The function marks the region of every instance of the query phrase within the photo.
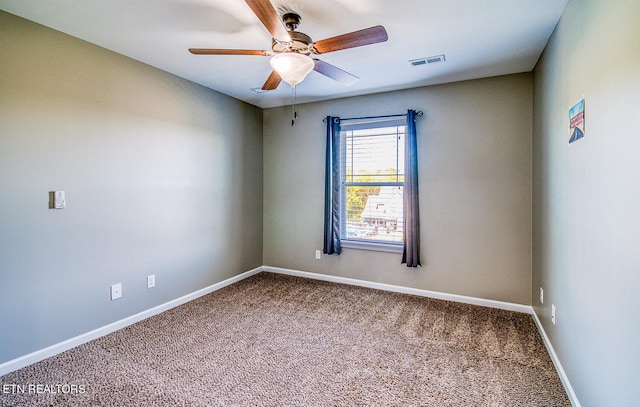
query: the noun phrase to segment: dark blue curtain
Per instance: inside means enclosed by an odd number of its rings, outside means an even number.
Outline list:
[[[339,140],[340,130],[340,118],[328,116],[326,119],[326,141],[325,196],[324,219],[324,240],[323,253],[339,255],[341,251],[340,234],[340,146]]]
[[[413,110],[409,110],[407,114],[407,130],[405,148],[405,176],[404,199],[404,246],[402,260],[402,264],[406,263],[407,267],[415,267],[420,266],[419,204],[418,183],[417,142],[415,118],[417,113]]]

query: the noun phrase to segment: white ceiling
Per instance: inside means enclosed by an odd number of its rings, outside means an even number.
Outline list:
[[[298,103],[322,100],[471,79],[531,71],[539,57],[569,0],[407,0],[394,2],[387,0],[271,0],[275,8],[286,5],[300,11],[303,20],[297,29],[318,40],[376,25],[384,25],[390,38],[387,42],[324,54],[317,57],[357,76],[361,79],[350,88],[313,71],[297,88]],[[291,88],[283,81],[275,91],[256,93],[250,89],[262,87],[271,70],[268,57],[252,56],[204,56],[189,54],[188,48],[270,49],[271,37],[243,0],[0,0],[0,9],[82,39],[263,108],[291,104]],[[413,67],[407,61],[441,54],[445,55],[446,62]]]

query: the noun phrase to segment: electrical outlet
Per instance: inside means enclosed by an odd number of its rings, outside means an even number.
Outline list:
[[[315,253],[315,258],[317,259],[321,259],[321,254],[322,254],[321,250],[316,250]]]
[[[551,311],[551,318],[553,325],[556,325],[556,319],[557,321],[556,313],[556,309],[555,305],[552,304]]]
[[[49,200],[50,198],[49,207],[51,209],[64,209],[66,208],[66,204],[65,191],[50,191],[49,194]]]
[[[110,296],[111,300],[114,300],[122,297],[122,283],[119,283],[111,285],[110,290]]]
[[[155,286],[155,274],[153,274],[147,276],[147,288],[151,288]]]
[[[539,293],[540,299],[540,303],[543,304],[544,302],[544,291],[542,287],[540,287],[540,295]]]

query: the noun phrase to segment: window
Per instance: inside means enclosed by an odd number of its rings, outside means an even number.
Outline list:
[[[420,267],[420,244],[417,143],[415,118],[422,116],[422,112],[409,109],[406,115],[398,115],[343,119],[330,116],[326,117],[325,183],[323,253],[340,255],[342,246],[403,253],[401,263],[411,267]]]
[[[402,250],[403,240],[403,208],[405,173],[404,169],[405,136],[406,128],[403,117],[401,123],[397,120],[374,123],[364,123],[342,124],[340,135],[340,196],[341,208],[340,225],[342,246],[355,247],[389,245],[396,245],[398,250]]]

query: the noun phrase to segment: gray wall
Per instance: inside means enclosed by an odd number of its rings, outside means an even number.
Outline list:
[[[533,304],[580,401],[583,406],[640,406],[639,382],[640,306],[640,191],[640,131],[637,123],[640,89],[640,2],[633,0],[623,1],[573,0],[569,4],[534,72],[534,225]],[[568,108],[584,96],[586,103],[586,138],[568,145]],[[557,326],[550,324],[551,303],[557,306]],[[545,289],[545,304],[540,304],[538,294],[539,286]]]
[[[0,328],[0,363],[10,360],[187,294],[262,264],[262,110],[251,106],[124,57],[0,11]],[[48,190],[66,190],[68,209],[48,210]],[[124,298],[109,301],[109,285],[122,282]],[[146,289],[146,274],[156,273],[156,288]]]
[[[264,265],[272,266],[417,288],[531,305],[531,166],[532,74],[520,74],[360,97],[298,105],[299,118],[295,127],[291,127],[291,107],[265,109],[264,117]],[[322,119],[328,115],[351,117],[403,113],[410,108],[424,111],[425,115],[417,121],[418,132],[422,268],[412,269],[400,264],[401,254],[347,249],[339,256],[322,256],[322,260],[314,260],[315,249],[322,249],[325,129]]]

